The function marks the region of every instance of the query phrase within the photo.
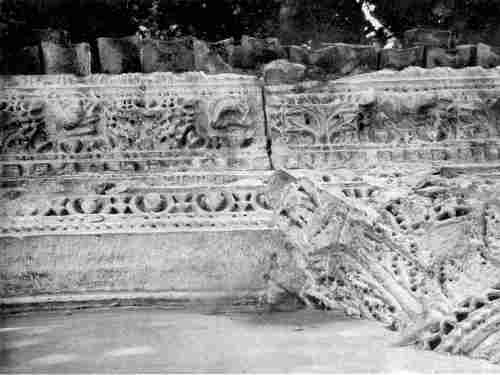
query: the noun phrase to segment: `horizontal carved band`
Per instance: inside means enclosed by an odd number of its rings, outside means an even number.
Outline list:
[[[285,151],[275,148],[274,159],[277,164],[289,169],[306,168],[324,168],[342,166],[346,163],[352,167],[360,167],[368,164],[388,162],[397,163],[432,162],[439,162],[443,164],[459,162],[492,162],[500,160],[500,142],[477,142],[470,144],[459,143],[445,148],[430,144],[419,147],[354,147],[350,148],[346,147],[333,147],[329,150],[320,149],[325,147],[295,147]]]
[[[10,166],[15,176],[61,174],[56,170],[65,169],[62,174],[79,174],[93,168],[102,172],[122,169],[126,172],[157,170],[165,171],[227,169],[266,169],[269,165],[265,148],[266,142],[263,118],[262,96],[260,84],[255,78],[234,75],[206,76],[200,73],[181,74],[165,74],[108,76],[98,75],[81,78],[72,76],[12,77],[0,79],[0,85],[3,89],[0,95],[0,151],[3,162],[16,161],[16,166]],[[39,162],[33,169],[19,166],[21,161],[28,163]],[[146,160],[156,168],[145,166]],[[84,162],[97,162],[96,167]],[[51,164],[39,163],[46,160]]]
[[[210,230],[270,227],[271,211],[264,194],[270,163],[267,147],[270,142],[274,167],[293,169],[325,169],[345,166],[356,168],[376,164],[432,162],[443,165],[468,162],[486,163],[499,161],[500,150],[500,69],[440,69],[426,70],[414,68],[399,72],[383,71],[324,83],[314,82],[264,87],[256,77],[232,75],[168,74],[95,75],[82,78],[73,76],[15,76],[0,78],[0,206],[6,214],[1,220],[0,236],[72,233],[123,233],[189,230]],[[369,198],[376,187],[341,187],[347,197]],[[101,186],[116,184],[113,192],[99,193]],[[120,184],[128,186],[123,190],[118,189]]]
[[[427,70],[412,68],[399,73],[386,71],[346,78],[324,84],[309,82],[293,86],[287,85],[266,87],[266,108],[268,123],[268,132],[272,139],[274,165],[279,167],[296,168],[334,167],[340,162],[350,161],[363,163],[369,160],[375,162],[458,161],[489,161],[498,159],[498,143],[500,132],[500,69],[466,69],[462,70],[440,69]]]
[[[0,227],[0,237],[22,237],[46,235],[89,235],[108,234],[131,233],[154,233],[187,232],[214,231],[228,231],[267,230],[273,228],[271,214],[258,217],[250,217],[246,214],[235,217],[223,215],[218,220],[209,217],[205,218],[201,216],[180,218],[176,216],[175,220],[169,219],[139,218],[135,219],[130,217],[124,218],[119,222],[108,221],[102,216],[102,222],[96,223],[83,223],[77,219],[72,222],[61,223],[55,222],[44,222],[44,224],[30,223],[20,223]]]
[[[120,172],[132,174],[141,173],[175,172],[184,170],[197,171],[209,170],[218,171],[223,171],[247,169],[256,170],[263,165],[267,165],[268,161],[263,148],[260,156],[249,155],[247,159],[244,154],[237,158],[220,156],[208,157],[186,157],[155,159],[144,158],[138,159],[105,159],[95,158],[95,160],[39,160],[16,162],[0,162],[0,180],[57,176],[75,176],[79,174],[96,173],[113,173]]]
[[[2,209],[7,215],[0,220],[0,236],[25,236],[45,234],[104,233],[181,231],[212,230],[234,230],[245,228],[270,229],[272,212],[263,187],[247,186],[240,186],[236,188],[214,188],[172,189],[131,194],[111,194],[61,195],[55,194],[32,195],[12,192],[10,197],[2,200]]]

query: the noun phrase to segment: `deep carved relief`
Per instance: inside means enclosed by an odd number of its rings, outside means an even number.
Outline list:
[[[454,176],[432,173],[429,168],[414,172],[426,177],[414,179],[408,172],[390,168],[369,172],[363,170],[362,175],[379,186],[368,196],[360,194],[349,194],[345,187],[332,187],[329,192],[309,179],[297,178],[283,172],[275,175],[271,193],[275,209],[275,219],[279,229],[285,234],[290,246],[286,252],[276,256],[294,260],[281,263],[277,259],[271,262],[270,280],[276,279],[287,293],[292,293],[309,305],[324,308],[343,308],[348,314],[380,321],[403,333],[402,344],[415,344],[421,348],[487,359],[499,363],[500,328],[498,324],[500,293],[500,264],[498,256],[498,179],[479,176],[473,166]],[[282,274],[295,274],[293,278],[283,279]],[[395,170],[398,177],[389,177]]]
[[[174,75],[170,74],[134,75],[118,77],[109,76],[92,76],[79,80],[73,77],[46,76],[38,79],[17,77],[18,82],[2,81],[4,89],[0,98],[0,110],[3,162],[9,161],[7,173],[13,172],[15,177],[30,177],[32,170],[25,164],[36,165],[44,160],[50,167],[34,167],[39,171],[45,169],[48,175],[61,174],[57,170],[69,159],[77,159],[70,168],[72,174],[94,168],[101,172],[120,169],[130,172],[142,166],[128,168],[124,163],[127,159],[151,159],[152,155],[144,152],[155,152],[158,167],[165,170],[202,169],[268,169],[260,89],[256,79],[230,75],[222,75],[212,79],[199,74]],[[126,155],[134,151],[133,158]],[[24,160],[23,164],[14,162]]]
[[[496,70],[467,69],[459,71],[444,69],[425,70],[417,68],[411,68],[399,73],[375,73],[346,78],[325,84],[304,83],[296,86],[270,86],[266,88],[267,113],[269,132],[273,141],[274,165],[289,168],[328,168],[348,163],[353,166],[362,166],[368,162],[461,161],[471,160],[483,161],[498,160],[498,102],[500,94],[500,76]],[[435,81],[439,71],[445,84]]]
[[[102,190],[102,194],[87,194],[83,195],[71,194],[26,194],[11,192],[5,193],[0,201],[2,210],[7,216],[0,218],[0,236],[54,235],[84,233],[118,233],[137,232],[227,230],[242,229],[270,229],[272,211],[262,187],[250,186],[199,188],[179,188],[175,189],[163,188],[146,189],[142,192],[119,194]],[[131,190],[137,190],[134,185],[130,185]]]
[[[1,78],[0,111],[0,183],[3,190],[0,204],[5,214],[0,221],[0,236],[17,236],[101,233],[157,232],[211,230],[270,229],[270,210],[261,192],[262,178],[269,166],[267,154],[261,88],[256,78],[234,75],[206,76],[200,73],[172,74],[158,74],[94,75],[82,78],[68,75],[50,76],[15,76]],[[95,186],[129,186],[124,190],[117,187],[106,189],[103,195]],[[248,183],[241,182],[247,178],[255,178]]]

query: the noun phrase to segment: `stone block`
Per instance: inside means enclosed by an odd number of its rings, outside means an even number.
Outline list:
[[[47,74],[66,74],[87,75],[91,74],[91,58],[90,45],[87,43],[82,43],[71,45],[62,45],[49,42],[42,42],[41,46],[43,59],[44,72]]]
[[[449,48],[453,47],[454,41],[453,35],[451,31],[447,30],[443,30],[426,28],[413,28],[415,29],[407,30],[404,34],[404,45],[406,48],[420,45],[427,46],[439,47],[444,48]]]
[[[273,166],[277,169],[304,169],[353,168],[385,165],[395,163],[427,163],[441,161],[462,163],[475,162],[497,158],[496,119],[498,115],[495,105],[500,87],[497,83],[499,72],[495,69],[486,70],[477,67],[461,69],[426,69],[412,67],[401,71],[384,70],[312,84],[306,81],[288,85],[280,84],[265,86],[267,133],[271,140]],[[487,143],[491,139],[495,146],[491,147]]]
[[[36,175],[63,175],[67,173],[84,173],[122,170],[126,173],[181,170],[267,169],[269,165],[266,150],[266,140],[263,116],[261,84],[256,77],[237,75],[210,75],[192,72],[182,74],[164,73],[119,75],[91,75],[83,78],[70,76],[49,76],[17,77],[0,80],[0,116],[6,116],[5,126],[9,128],[9,136],[2,139],[1,149],[7,153],[34,153],[33,166],[25,169],[25,173]],[[44,156],[49,150],[53,153],[61,152],[70,155],[82,152],[91,153],[96,158],[110,158],[107,162],[87,159],[72,163],[53,163]],[[28,87],[31,97],[24,99],[20,98]],[[8,105],[14,96],[18,104],[14,107]],[[128,151],[125,159],[116,155]],[[38,124],[35,133],[30,126],[34,123]],[[18,170],[17,165],[6,172]],[[61,133],[51,130],[54,125]],[[30,120],[21,120],[27,116]]]
[[[169,72],[202,71],[208,73],[224,73],[231,72],[231,68],[217,52],[218,48],[213,48],[210,44],[192,37],[187,37],[164,41],[162,40],[148,40],[142,43],[141,48],[142,71],[146,73],[157,72]]]
[[[310,55],[309,57],[310,52],[308,48],[301,46],[292,45],[286,47],[288,58],[288,60],[294,63],[302,64],[306,66],[310,64]]]
[[[230,66],[233,65],[232,61],[235,48],[234,42],[234,38],[230,38],[226,39],[209,44],[209,48],[220,56],[224,62]]]
[[[194,38],[186,37],[166,41],[158,40],[151,40],[145,41],[141,48],[142,70],[144,73],[159,72],[178,72],[191,71],[195,70]]]
[[[241,45],[236,47],[233,54],[232,64],[234,68],[249,69],[256,69],[262,65],[277,59],[286,58],[286,52],[277,38],[267,38],[263,39],[246,36],[241,37]]]
[[[263,74],[264,80],[266,84],[294,83],[303,79],[306,68],[304,65],[290,62],[288,60],[280,59],[267,64],[263,68]]]
[[[101,72],[112,74],[117,74],[141,71],[141,64],[139,40],[136,36],[128,36],[130,37],[118,38],[98,38],[97,42]]]
[[[496,46],[490,46],[486,44],[482,43],[478,43],[476,47],[477,47],[477,65],[487,68],[491,68],[500,65],[500,47]]]
[[[9,70],[8,68],[10,74],[42,74],[43,72],[42,65],[40,59],[40,46],[28,46],[14,52],[8,57],[9,63],[8,62]]]
[[[231,66],[224,61],[215,48],[211,48],[210,44],[200,40],[196,39],[193,42],[193,48],[195,64],[195,70],[213,74],[222,73],[227,73],[232,71]]]
[[[379,55],[379,69],[389,69],[400,70],[410,66],[415,66],[424,67],[424,52],[425,50],[423,46],[416,47],[405,49],[384,49],[380,50]]]
[[[449,50],[437,47],[426,47],[426,68],[443,67],[461,68],[475,65],[476,57],[476,45],[461,45]]]
[[[240,231],[210,231],[145,234],[138,233],[97,235],[28,237],[22,239],[0,238],[0,271],[3,276],[0,282],[0,298],[38,294],[109,292],[175,291],[187,293],[208,292],[223,292],[227,294],[256,293],[265,288],[264,276],[268,260],[273,252],[284,246],[278,233],[268,230],[244,230]]]
[[[233,75],[211,75],[191,72],[182,74],[166,73],[76,76],[70,75],[0,76],[0,118],[6,131],[0,142],[2,153],[8,154],[12,163],[0,165],[0,182],[10,181],[9,186],[25,186],[27,194],[0,193],[0,273],[7,276],[0,281],[0,295],[23,295],[34,292],[41,293],[108,291],[185,291],[224,292],[257,291],[265,287],[264,276],[270,254],[281,244],[272,227],[272,211],[266,199],[265,181],[269,168],[263,114],[261,83],[256,77]],[[32,281],[23,281],[25,269]],[[22,256],[14,254],[22,248]]]
[[[376,50],[373,46],[355,45],[340,43],[335,43],[330,46],[314,51],[311,55],[311,63],[321,68],[328,73],[343,75],[349,74],[353,74],[371,71],[377,69],[377,54]]]

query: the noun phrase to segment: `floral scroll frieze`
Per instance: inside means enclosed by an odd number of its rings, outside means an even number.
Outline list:
[[[383,72],[362,75],[325,83],[307,83],[295,85],[270,86],[266,88],[266,107],[268,122],[268,132],[272,138],[274,165],[289,168],[329,168],[347,163],[357,166],[368,163],[431,161],[447,162],[452,161],[474,161],[478,162],[498,160],[500,123],[500,70],[467,69],[459,71],[444,69],[427,70],[409,69],[400,73]]]
[[[318,170],[344,166],[353,168],[402,163],[488,163],[500,160],[500,69],[413,69],[396,72],[383,71],[326,82],[305,82],[294,85],[265,86],[255,77],[226,74],[209,76],[199,73],[173,74],[168,73],[76,76],[14,76],[0,78],[0,206],[7,213],[1,220],[0,236],[18,236],[68,233],[163,232],[183,230],[233,230],[241,228],[273,228],[269,220],[270,208],[257,190],[265,187],[272,160],[275,168]],[[97,194],[89,185],[110,182],[149,183],[152,187],[143,191],[104,196]],[[348,185],[340,186],[345,197],[369,199],[378,187]],[[252,187],[247,203],[241,196],[245,179]],[[181,188],[191,201],[187,202],[173,187]],[[200,188],[207,188],[211,193],[202,193]]]
[[[149,233],[183,231],[270,229],[270,209],[262,192],[261,176],[269,169],[264,121],[261,86],[255,77],[228,74],[212,76],[196,73],[177,74],[157,73],[151,74],[101,75],[78,77],[69,75],[0,77],[0,208],[4,214],[0,218],[0,237],[48,235],[114,233]],[[107,189],[116,185],[114,193],[107,193]],[[253,179],[251,183],[241,182]]]
[[[118,77],[92,76],[85,78],[50,76],[37,79],[25,77],[14,77],[17,84],[11,84],[6,77],[2,83],[4,89],[0,97],[0,152],[12,159],[30,161],[26,156],[34,156],[34,161],[51,159],[55,156],[61,158],[100,155],[101,159],[114,159],[113,153],[135,151],[139,157],[144,152],[164,153],[161,157],[197,160],[205,158],[231,158],[231,162],[221,163],[223,168],[235,168],[242,159],[251,160],[243,168],[264,169],[268,167],[265,148],[266,143],[262,109],[262,98],[260,86],[255,78],[230,75],[213,78],[198,74],[175,75],[165,74],[127,75]],[[204,164],[200,168],[214,167]],[[171,165],[170,170],[177,168]]]

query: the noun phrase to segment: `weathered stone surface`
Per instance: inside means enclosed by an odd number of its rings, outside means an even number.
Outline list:
[[[264,64],[280,58],[286,58],[286,52],[277,38],[270,38],[260,39],[247,36],[243,36],[241,39],[241,45],[234,48],[232,63],[231,65],[236,68],[247,69],[255,69]]]
[[[220,56],[224,62],[231,66],[233,65],[233,56],[235,47],[234,42],[234,38],[229,38],[213,43],[212,42],[209,46],[211,50],[212,50]]]
[[[213,48],[208,44],[203,41],[190,37],[167,40],[148,40],[142,43],[141,49],[142,67],[143,72],[147,73],[156,72],[172,72],[201,71],[212,74],[219,73],[227,73],[233,70],[222,58],[217,51],[224,48],[218,46]]]
[[[66,74],[87,75],[91,74],[91,53],[89,44],[83,43],[65,46],[49,42],[42,42],[41,47],[42,51],[44,72],[47,74]]]
[[[451,50],[446,50],[442,48],[432,47],[427,48],[426,53],[426,68],[442,67],[446,66],[456,68],[461,68],[475,65],[476,57],[476,45],[461,45]]]
[[[424,52],[425,50],[423,46],[416,47],[405,49],[382,49],[379,53],[380,58],[379,63],[379,69],[388,69],[401,70],[408,67],[413,66],[423,67],[425,63],[424,60]]]
[[[414,28],[416,29],[407,30],[404,34],[404,43],[405,47],[410,47],[422,45],[425,46],[431,46],[445,48],[452,48],[454,41],[452,32],[448,30],[444,30],[424,28]]]
[[[116,74],[136,72],[141,72],[141,64],[139,40],[136,36],[129,36],[131,37],[117,38],[98,38],[97,42],[101,72],[103,73]]]
[[[264,175],[260,173],[231,173],[231,171],[214,173],[189,172],[164,174],[151,174],[140,177],[130,173],[115,171],[112,177],[107,173],[97,174],[87,173],[87,181],[83,184],[76,173],[63,177],[68,184],[53,182],[45,184],[40,177],[36,183],[28,183],[31,192],[24,193],[4,193],[0,198],[0,206],[5,215],[0,221],[0,236],[45,236],[111,234],[121,233],[146,234],[157,234],[173,232],[187,232],[265,230],[271,229],[272,212],[267,202],[264,192]],[[73,226],[76,219],[80,225]],[[229,181],[226,185],[220,181]],[[234,186],[229,182],[235,182]]]
[[[272,178],[272,203],[276,213],[277,224],[289,243],[288,250],[274,255],[274,266],[269,277],[271,281],[278,278],[273,288],[281,284],[281,289],[300,298],[306,304],[323,308],[344,308],[347,314],[378,320],[405,333],[403,344],[416,344],[422,348],[450,354],[463,354],[499,363],[500,329],[497,323],[500,309],[500,259],[492,252],[491,243],[483,241],[485,235],[498,243],[499,224],[488,225],[498,211],[498,178],[493,180],[475,174],[472,167],[462,176],[454,178],[441,178],[426,165],[418,169],[384,168],[351,172],[351,182],[347,170],[336,170],[330,188],[322,187],[311,180],[280,172]],[[360,193],[371,185],[373,191],[367,195]]]
[[[377,165],[391,163],[442,162],[477,162],[498,160],[498,115],[497,102],[500,91],[500,73],[498,69],[486,70],[475,68],[459,70],[440,68],[429,70],[418,68],[409,68],[399,72],[387,70],[323,83],[306,82],[295,85],[266,85],[266,106],[269,136],[272,140],[272,158],[275,167],[290,169],[313,168],[322,169],[343,166]]]
[[[304,75],[306,67],[302,64],[292,63],[287,60],[282,59],[280,60],[276,60],[268,64],[263,67],[263,74],[265,83],[270,84],[289,83],[293,83],[299,81],[304,78]]]
[[[56,176],[77,173],[115,171],[135,172],[243,169],[267,169],[269,165],[265,148],[266,142],[262,108],[262,95],[259,81],[254,77],[231,75],[206,76],[195,72],[179,75],[158,73],[149,75],[122,75],[118,76],[94,75],[83,78],[68,76],[9,77],[0,82],[3,89],[0,97],[3,126],[1,152],[11,154],[33,154],[31,165],[8,162],[4,165],[4,175],[9,176],[19,168],[23,170],[18,177],[50,175]],[[76,160],[72,157],[85,152],[86,158]],[[46,154],[61,154],[57,162]],[[26,89],[32,93],[29,98],[20,95]],[[20,102],[15,106],[9,104],[14,100]]]
[[[0,195],[0,258],[2,277],[0,291],[1,297],[34,293],[73,293],[95,291],[166,291],[239,293],[245,291],[256,294],[263,288],[269,253],[281,245],[279,236],[272,232],[272,212],[265,195],[266,170],[269,166],[263,117],[261,83],[253,76],[191,74],[155,74],[71,76],[8,76],[1,81],[0,104],[0,183],[3,189]]]
[[[232,69],[217,52],[217,48],[211,48],[211,46],[203,41],[196,39],[193,42],[193,48],[195,64],[195,70],[209,73],[213,74],[220,73],[230,73]]]
[[[477,49],[476,45],[458,45],[454,50],[456,57],[456,61],[454,67],[457,68],[461,68],[469,66],[475,66],[477,61]]]
[[[0,296],[100,290],[260,291],[269,280],[271,305],[279,305],[283,295],[317,308],[344,308],[348,314],[378,320],[405,333],[405,342],[440,351],[499,361],[500,261],[500,127],[500,69],[409,68],[399,72],[387,70],[330,81],[272,84],[301,77],[306,67],[279,59],[263,67],[265,86],[255,77],[228,74],[211,76],[199,73],[72,76],[10,76],[0,80],[0,252]],[[185,49],[193,58],[195,68],[218,71],[210,57],[211,47],[193,40]],[[452,56],[453,67],[470,62],[475,50],[469,46],[459,46]],[[290,173],[269,171],[268,150],[276,168],[286,168]],[[350,72],[360,68],[353,63],[345,68]]]
[[[38,294],[106,292],[143,291],[173,291],[189,293],[204,292],[222,292],[235,295],[244,292],[255,295],[266,287],[262,276],[267,270],[267,260],[273,252],[283,246],[280,235],[270,230],[243,230],[239,231],[209,231],[143,234],[119,234],[76,236],[53,236],[31,237],[22,239],[0,238],[0,271],[2,275],[0,282],[0,298]]]
[[[477,53],[477,65],[487,68],[491,68],[500,65],[500,47],[490,46],[483,43],[478,43],[476,47]]]
[[[194,38],[188,37],[166,41],[158,40],[147,40],[141,48],[142,65],[142,69],[144,73],[159,72],[178,72],[193,71],[196,67],[195,63],[194,42]]]
[[[341,43],[336,43],[326,47],[315,51],[311,53],[311,63],[321,68],[328,73],[343,75],[361,73],[377,69],[377,54],[375,48],[371,46],[354,45]]]
[[[310,64],[310,58],[309,56],[310,52],[308,48],[300,46],[292,45],[286,47],[288,58],[288,60],[294,63],[298,63],[300,64],[307,65],[306,66]]]

